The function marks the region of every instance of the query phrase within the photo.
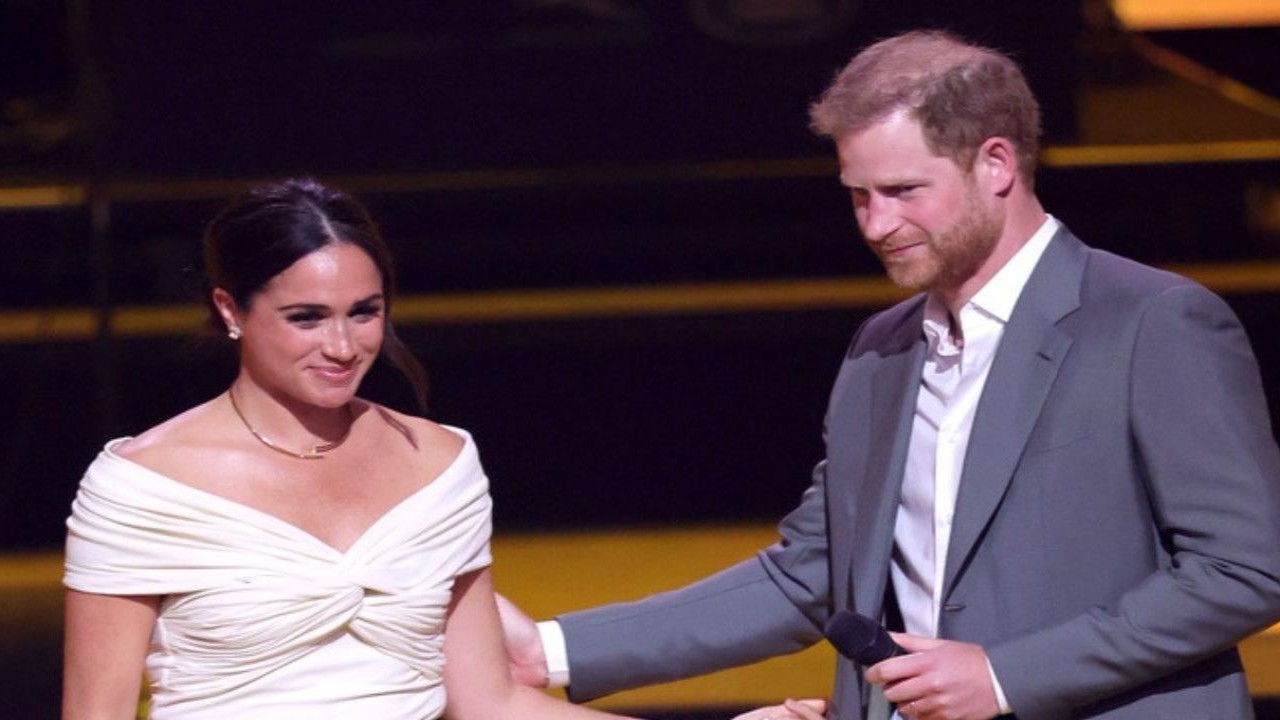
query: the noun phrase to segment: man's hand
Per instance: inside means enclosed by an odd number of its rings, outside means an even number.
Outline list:
[[[732,720],[824,720],[826,707],[826,702],[821,699],[806,699],[802,700],[788,699],[781,705],[760,708],[737,716]]]
[[[509,668],[512,679],[519,684],[534,687],[547,687],[548,675],[546,659],[540,636],[534,621],[521,610],[502,595],[495,592],[498,612],[501,621],[509,663]]]
[[[897,705],[897,710],[903,717],[919,720],[988,720],[997,716],[999,711],[985,652],[980,645],[894,633],[894,640],[909,653],[886,660],[867,669],[865,676],[867,682],[883,686],[885,697]]]

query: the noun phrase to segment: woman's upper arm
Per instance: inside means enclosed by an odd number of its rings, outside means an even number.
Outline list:
[[[65,611],[65,642],[62,720],[127,720],[135,717],[145,658],[158,612],[159,598],[152,596],[110,596],[67,590]]]
[[[493,597],[492,580],[488,568],[460,575],[455,581],[445,634],[445,681],[451,718],[459,720],[496,717],[492,712],[494,708],[502,707],[512,688],[512,682],[507,675],[508,662]]]

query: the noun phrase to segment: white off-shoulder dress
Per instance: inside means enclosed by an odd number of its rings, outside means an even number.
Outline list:
[[[451,427],[466,440],[463,451],[441,475],[382,516],[344,553],[279,518],[168,478],[114,453],[121,440],[110,441],[85,473],[68,520],[65,586],[92,594],[164,596],[146,662],[154,720],[276,720],[376,718],[383,720],[431,720],[443,712],[443,627],[454,578],[490,564],[491,505],[487,481],[470,434]]]

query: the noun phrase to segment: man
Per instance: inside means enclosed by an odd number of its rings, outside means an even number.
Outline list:
[[[1239,322],[1221,300],[1189,280],[1086,247],[1043,210],[1032,188],[1040,112],[1019,70],[1007,57],[943,33],[913,32],[874,44],[852,60],[812,109],[813,127],[834,140],[859,227],[894,282],[923,292],[867,320],[846,352],[825,419],[827,452],[799,506],[780,525],[782,540],[753,559],[685,588],[640,601],[565,615],[544,629],[567,646],[570,695],[579,699],[794,652],[816,641],[830,612],[848,608],[906,631],[896,639],[909,653],[865,670],[839,660],[830,717],[987,718],[1010,712],[1021,718],[1244,718],[1253,716],[1235,643],[1280,618],[1280,462],[1254,360]],[[541,669],[540,645],[511,639],[514,655]]]

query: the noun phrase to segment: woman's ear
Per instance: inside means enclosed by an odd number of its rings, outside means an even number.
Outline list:
[[[241,332],[240,313],[235,301],[225,289],[219,287],[212,290],[212,302],[223,321],[229,336],[233,339],[239,339]]]
[[[984,186],[993,194],[1001,196],[1007,195],[1013,186],[1018,174],[1018,158],[1015,149],[1010,141],[1005,138],[997,136],[989,138],[979,147],[975,160],[974,168]]]

